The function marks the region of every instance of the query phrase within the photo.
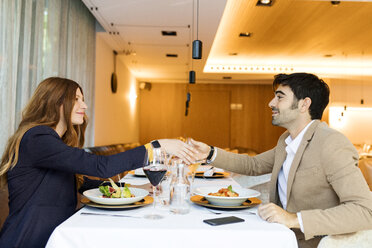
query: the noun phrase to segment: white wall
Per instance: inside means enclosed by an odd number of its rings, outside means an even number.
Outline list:
[[[119,58],[116,59],[116,70],[118,86],[115,95],[111,91],[111,75],[114,70],[114,59],[112,50],[98,32],[96,38],[96,65],[95,110],[95,139],[94,144],[97,146],[120,143],[139,142],[138,106],[138,98],[131,102],[130,99],[130,94],[132,91],[132,96],[138,95],[138,89],[136,80],[125,65],[121,62]]]

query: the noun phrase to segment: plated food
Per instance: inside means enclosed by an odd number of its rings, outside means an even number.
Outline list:
[[[152,203],[153,203],[153,198],[150,196],[145,196],[142,200],[134,202],[129,204],[111,205],[95,203],[96,202],[91,201],[87,198],[82,198],[80,202],[87,206],[101,209],[114,210],[125,210],[129,209],[136,208],[148,205]]]
[[[230,185],[226,188],[222,188],[217,191],[219,192],[213,193],[212,193],[207,194],[213,196],[230,197],[238,197],[239,195],[238,193],[232,190],[232,186]]]
[[[216,205],[212,204],[202,196],[198,195],[195,195],[190,198],[190,199],[192,202],[198,205],[206,207],[215,209],[234,210],[238,210],[242,209],[249,208],[256,206],[262,203],[260,199],[258,198],[250,198],[245,201],[240,205],[236,206],[228,206]]]
[[[208,186],[206,187],[200,187],[195,189],[193,193],[202,196],[211,204],[219,206],[239,206],[249,198],[251,198],[256,197],[260,195],[260,192],[256,191],[257,190],[248,189],[237,186],[235,186],[231,187],[231,191],[232,191],[238,194],[238,196],[228,196],[230,197],[222,196],[218,196],[210,195],[210,193],[214,193],[219,191],[221,188],[225,188],[225,187],[217,186]],[[230,187],[226,187],[228,189]]]
[[[104,186],[99,186],[99,191],[103,194],[102,197],[105,198],[126,198],[135,197],[135,195],[131,193],[130,189],[126,186],[125,186],[122,188],[118,187],[115,182],[111,179],[109,177],[109,180],[111,184],[111,186],[108,185]]]
[[[119,205],[132,204],[139,201],[143,200],[149,193],[147,190],[139,188],[127,187],[127,190],[125,190],[125,187],[118,187],[115,192],[119,192],[120,189],[120,197],[115,198],[116,197],[103,197],[103,193],[101,192],[99,188],[91,189],[83,192],[83,195],[89,199],[91,201],[95,203],[106,205]],[[129,197],[126,197],[125,198],[126,193]],[[130,197],[128,192],[128,191],[130,192]],[[119,197],[119,194],[115,195]]]

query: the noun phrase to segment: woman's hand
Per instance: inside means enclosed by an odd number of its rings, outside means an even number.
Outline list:
[[[190,143],[193,147],[197,149],[198,154],[197,155],[197,160],[203,160],[207,158],[210,152],[210,146],[202,142],[196,141],[192,139],[190,139]]]
[[[198,151],[191,145],[185,143],[180,140],[176,139],[159,139],[158,141],[160,144],[162,149],[167,153],[171,155],[173,155],[181,159],[187,164],[191,164],[195,161],[198,160]]]

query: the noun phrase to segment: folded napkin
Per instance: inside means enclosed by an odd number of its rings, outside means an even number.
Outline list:
[[[214,176],[212,175],[216,172],[224,172],[224,170],[222,169],[217,168],[213,167],[209,168],[211,169],[205,171],[204,174],[204,176],[209,177]]]
[[[145,176],[145,174],[143,170],[143,168],[139,168],[135,170],[134,173],[135,175],[144,176]]]
[[[111,186],[111,183],[108,181],[99,180],[91,179],[85,176],[84,175],[82,185],[78,190],[79,193],[82,194],[83,194],[84,191],[91,189],[97,188],[102,185],[105,186],[107,185]],[[125,186],[125,182],[115,182],[119,187],[123,187]]]

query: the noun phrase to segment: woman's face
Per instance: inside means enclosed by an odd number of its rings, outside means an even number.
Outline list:
[[[76,97],[74,106],[72,110],[71,117],[71,121],[73,125],[79,125],[83,124],[84,120],[85,111],[87,108],[87,106],[84,101],[84,98],[80,89],[78,88],[77,87],[76,93]]]

